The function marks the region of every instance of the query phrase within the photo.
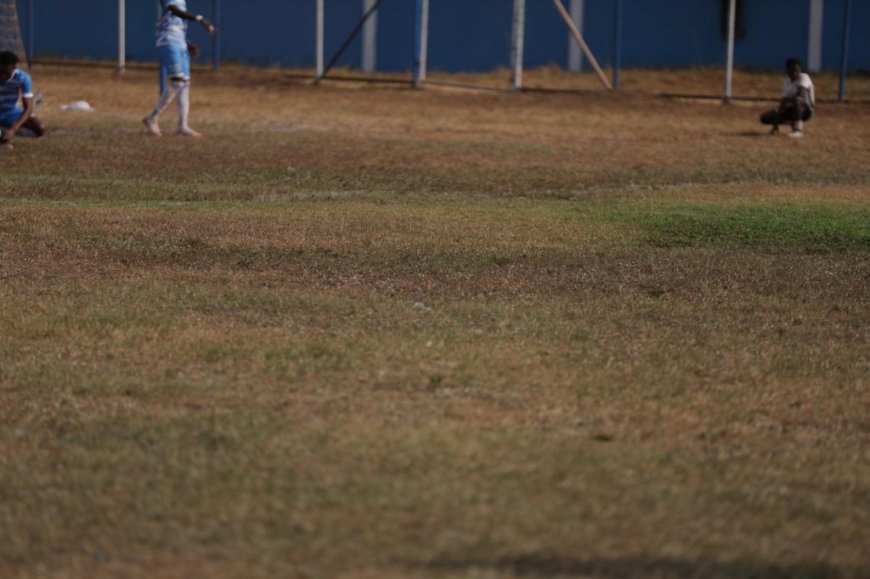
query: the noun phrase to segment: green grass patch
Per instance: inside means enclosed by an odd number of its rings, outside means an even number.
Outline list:
[[[843,205],[795,204],[771,204],[767,203],[734,205],[702,203],[678,203],[647,205],[630,204],[607,210],[607,219],[640,227],[644,240],[658,247],[773,247],[812,252],[859,250],[870,250],[870,208]]]

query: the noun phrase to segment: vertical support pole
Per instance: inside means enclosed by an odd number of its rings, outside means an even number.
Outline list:
[[[809,21],[808,51],[807,60],[807,67],[810,72],[819,72],[822,67],[823,14],[824,14],[824,0],[810,0]]]
[[[218,71],[220,67],[221,56],[220,53],[221,15],[221,4],[220,0],[213,0],[213,8],[212,12],[213,16],[213,23],[216,29],[216,33],[212,36],[212,67],[214,71]]]
[[[574,40],[569,33],[568,36],[568,70],[581,72],[583,63],[583,54],[578,45]],[[584,0],[571,0],[569,7],[570,17],[582,34],[583,24]]]
[[[324,4],[325,0],[316,0],[316,26],[315,41],[316,45],[315,49],[316,57],[316,71],[315,76],[318,81],[323,78],[324,72]]]
[[[620,78],[622,61],[623,11],[624,4],[623,0],[615,0],[615,11],[613,59],[613,89],[619,89],[620,85]]]
[[[370,14],[364,25],[362,32],[362,68],[364,72],[369,73],[375,72],[377,68],[377,20],[378,16],[376,12]],[[363,14],[369,14],[377,0],[363,0]]]
[[[838,96],[838,100],[842,103],[845,99],[846,75],[848,64],[848,55],[849,33],[851,13],[851,0],[845,0],[841,53],[840,74]]]
[[[416,0],[415,53],[413,71],[413,83],[414,87],[421,87],[426,78],[428,59],[428,39],[429,17],[429,0]]]
[[[32,70],[34,57],[34,0],[27,0],[27,9],[28,17],[27,15],[28,29],[28,45],[27,52],[28,68]]]
[[[167,82],[166,70],[162,64],[158,66],[158,79],[159,95],[163,94],[166,88],[166,80]],[[156,12],[156,17],[158,22],[163,16],[164,9],[161,2],[155,2]]]
[[[523,68],[524,46],[525,20],[525,12],[526,4],[525,0],[514,0],[513,19],[513,26],[511,48],[512,76],[512,86],[514,90],[521,90],[523,85]]]
[[[726,65],[725,88],[724,102],[729,103],[732,98],[734,55],[735,32],[736,20],[736,0],[729,0],[728,23],[727,48]]]
[[[125,70],[126,42],[126,5],[126,0],[118,0],[118,56],[117,69],[119,74],[123,74]]]

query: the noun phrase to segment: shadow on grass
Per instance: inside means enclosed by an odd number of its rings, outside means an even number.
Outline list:
[[[835,579],[846,577],[868,576],[869,569],[850,569],[845,572],[823,563],[803,563],[773,564],[743,560],[727,562],[700,561],[660,558],[631,557],[614,559],[595,558],[591,559],[573,559],[538,557],[529,556],[495,561],[475,561],[449,560],[435,561],[415,567],[424,572],[464,574],[483,571],[508,574],[524,577],[596,577],[606,579],[641,578],[682,579]]]
[[[758,138],[771,136],[769,131],[746,130],[730,134],[732,136],[748,138]]]

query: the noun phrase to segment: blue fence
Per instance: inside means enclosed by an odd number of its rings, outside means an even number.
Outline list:
[[[622,66],[629,67],[686,67],[724,64],[726,43],[721,34],[722,0],[623,0]],[[313,67],[315,60],[315,0],[188,0],[189,9],[211,17],[220,6],[220,55],[223,60],[262,65]],[[430,0],[429,70],[449,71],[483,71],[510,66],[512,0]],[[36,59],[53,57],[115,59],[118,51],[118,0],[17,0],[26,45],[31,46]],[[741,34],[735,45],[735,63],[742,67],[779,69],[786,56],[796,55],[805,59],[808,51],[810,0],[741,0]],[[383,71],[410,71],[413,63],[414,27],[414,0],[383,0],[378,14],[377,69]],[[569,36],[550,0],[527,0],[525,67],[552,65],[567,67]],[[153,32],[158,2],[154,0],[126,0],[126,57],[128,61],[154,61]],[[614,0],[583,0],[583,35],[603,66],[612,64],[614,53]],[[326,58],[338,48],[364,12],[362,0],[326,0]],[[840,64],[843,14],[847,0],[824,0],[821,52],[821,69],[837,70]],[[870,0],[853,0],[848,68],[852,72],[870,69],[870,34],[863,34],[870,24]],[[212,41],[197,26],[191,26],[191,39],[203,48],[201,60],[210,61],[213,55]],[[342,66],[359,67],[362,56],[361,41],[357,39],[337,63]]]

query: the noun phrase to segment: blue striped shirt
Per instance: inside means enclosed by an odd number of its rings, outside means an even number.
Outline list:
[[[165,8],[162,8],[161,15],[157,23],[156,34],[156,47],[175,45],[186,46],[187,42],[186,38],[188,25],[187,21],[167,10],[171,4],[184,11],[187,11],[186,0],[165,0],[164,4]]]
[[[10,79],[0,84],[0,112],[8,112],[18,108],[20,98],[32,98],[33,94],[32,81],[30,75],[26,72],[16,68],[13,73]]]

